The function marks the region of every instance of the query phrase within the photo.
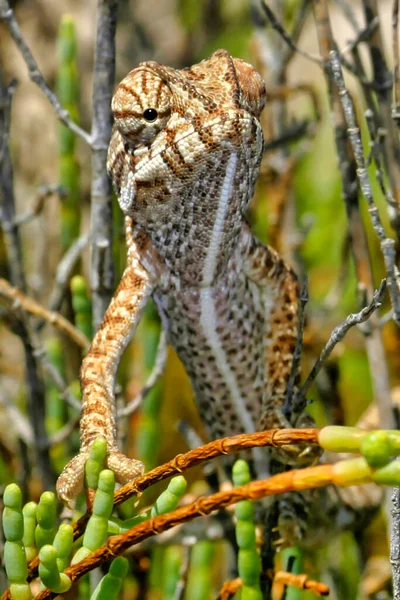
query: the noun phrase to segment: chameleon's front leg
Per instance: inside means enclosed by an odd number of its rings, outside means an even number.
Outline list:
[[[132,335],[148,298],[154,287],[156,279],[155,269],[147,256],[150,252],[148,238],[142,233],[134,239],[130,222],[127,218],[127,236],[128,248],[127,265],[115,294],[106,312],[102,323],[94,338],[90,349],[82,364],[81,373],[82,401],[82,414],[80,422],[80,431],[81,445],[79,454],[67,464],[57,481],[57,493],[61,500],[69,505],[83,489],[85,463],[88,458],[90,448],[94,440],[99,437],[104,437],[107,442],[107,465],[115,474],[117,481],[124,483],[137,477],[144,471],[143,462],[127,457],[119,452],[116,443],[115,411],[114,400],[114,381],[120,358]]]

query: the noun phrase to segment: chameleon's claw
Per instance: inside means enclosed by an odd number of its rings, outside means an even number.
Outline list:
[[[66,465],[63,470],[57,481],[56,488],[57,494],[60,500],[70,508],[73,508],[77,496],[83,491],[84,483],[85,464],[89,457],[89,448],[85,448]],[[114,472],[116,480],[122,484],[135,479],[144,472],[144,466],[142,462],[138,460],[128,458],[117,450],[112,449],[108,451],[106,462],[108,468]]]

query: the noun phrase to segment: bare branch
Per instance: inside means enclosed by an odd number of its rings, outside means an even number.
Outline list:
[[[393,60],[393,89],[394,87],[392,110],[392,117],[399,127],[400,119],[400,69],[399,62],[400,58],[399,39],[399,0],[393,0],[392,17],[392,27],[393,31],[392,38]]]
[[[373,70],[373,87],[375,91],[379,110],[379,127],[383,127],[386,131],[386,141],[383,151],[384,160],[393,194],[397,208],[389,207],[389,214],[392,226],[396,232],[397,236],[400,240],[400,142],[397,130],[393,127],[392,112],[392,96],[393,76],[388,67],[385,55],[381,22],[374,32],[368,44],[368,49]],[[361,0],[366,23],[369,24],[378,17],[378,0]]]
[[[3,82],[0,73],[0,145],[1,149],[0,172],[0,219],[5,241],[6,250],[10,271],[10,276],[12,283],[24,291],[26,286],[25,276],[23,267],[21,242],[18,228],[16,222],[15,198],[13,184],[13,168],[8,143],[10,123],[10,115],[12,95],[15,88],[13,84],[7,87]]]
[[[50,323],[59,329],[67,335],[77,344],[85,350],[87,350],[90,344],[90,340],[69,321],[59,313],[49,311],[33,299],[25,295],[19,290],[11,285],[4,279],[0,278],[0,296],[13,303],[13,308],[21,308],[25,311],[31,314],[39,317]]]
[[[162,375],[164,373],[167,359],[167,339],[166,332],[162,329],[160,337],[153,368],[145,384],[136,396],[123,408],[118,411],[117,418],[125,417],[135,412],[151,389],[152,389]]]
[[[0,19],[5,23],[19,50],[25,62],[28,69],[30,79],[39,87],[49,100],[61,122],[77,135],[83,139],[87,144],[91,145],[91,136],[75,123],[71,118],[68,111],[62,107],[56,95],[51,91],[38,67],[38,66],[31,52],[22,35],[20,28],[13,11],[10,6],[8,0],[0,0]]]
[[[0,145],[2,149],[2,158],[0,165],[1,223],[3,229],[11,280],[13,284],[24,290],[26,286],[22,259],[21,244],[18,227],[15,223],[16,213],[13,180],[13,169],[8,144],[8,135],[10,123],[10,109],[11,95],[10,88],[5,87],[0,75]],[[14,324],[13,330],[21,339],[25,354],[27,410],[35,439],[35,456],[44,486],[51,489],[54,485],[55,477],[48,450],[48,438],[44,423],[45,413],[45,392],[43,379],[39,371],[32,341],[32,337],[29,325],[29,320],[17,319]]]

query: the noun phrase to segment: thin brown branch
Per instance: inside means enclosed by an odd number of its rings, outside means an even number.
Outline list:
[[[73,324],[60,314],[48,311],[47,309],[31,298],[22,293],[21,291],[11,285],[4,279],[0,278],[0,296],[7,300],[12,302],[14,308],[21,308],[28,313],[44,319],[56,327],[71,338],[74,342],[85,350],[89,348],[90,342],[86,336],[76,328]]]
[[[122,503],[133,495],[141,492],[158,482],[177,474],[204,462],[225,454],[230,454],[252,448],[269,446],[278,447],[293,444],[303,445],[318,444],[318,429],[280,429],[248,434],[242,434],[227,438],[219,439],[181,455],[177,455],[174,459],[154,469],[120,488],[115,494],[114,501],[116,505]]]
[[[0,0],[0,19],[5,23],[21,54],[25,62],[28,69],[30,79],[36,84],[47,97],[61,122],[77,135],[83,139],[87,144],[91,145],[91,138],[89,134],[80,127],[72,120],[68,111],[62,107],[56,95],[51,90],[45,80],[29,48],[24,39],[20,28],[13,11],[10,6],[8,0]]]
[[[85,559],[73,566],[67,568],[65,572],[73,582],[77,581],[85,574],[125,552],[130,547],[176,526],[202,516],[206,516],[217,510],[220,510],[244,500],[258,500],[262,498],[299,490],[313,489],[341,483],[336,476],[337,465],[320,465],[297,470],[293,470],[272,476],[267,480],[258,480],[237,488],[200,498],[193,503],[170,512],[147,520],[122,534],[111,536],[104,545],[95,551]],[[53,598],[57,595],[46,588],[35,596],[35,600],[43,600],[47,598]]]
[[[287,586],[291,586],[301,590],[307,590],[311,592],[317,596],[328,596],[330,592],[329,587],[326,585],[317,581],[310,580],[307,574],[303,574],[297,575],[284,571],[279,571],[274,574],[273,583],[281,584],[286,587]]]

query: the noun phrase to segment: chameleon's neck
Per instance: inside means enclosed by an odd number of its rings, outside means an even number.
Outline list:
[[[253,189],[255,174],[254,169],[247,169],[247,175],[243,175],[243,162],[242,151],[238,150],[221,156],[220,161],[205,165],[202,175],[196,184],[189,187],[182,186],[180,195],[169,201],[168,206],[160,206],[157,210],[148,211],[140,208],[134,216],[134,221],[144,228],[151,239],[155,248],[165,263],[167,271],[175,275],[186,285],[198,287],[210,287],[224,271],[235,252],[243,222],[243,216],[247,210]],[[221,170],[225,173],[221,182]]]

